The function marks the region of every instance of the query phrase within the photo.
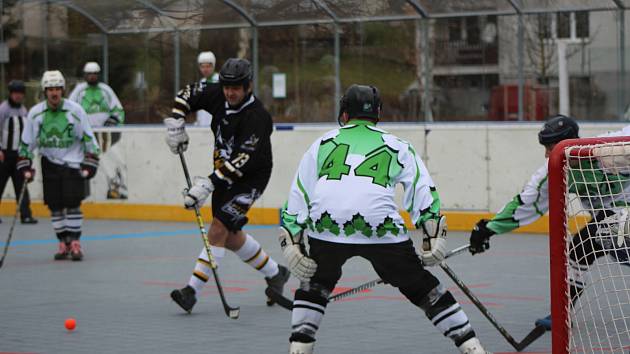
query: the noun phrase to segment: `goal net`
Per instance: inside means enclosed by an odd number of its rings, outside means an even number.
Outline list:
[[[630,137],[574,139],[562,141],[552,152],[549,162],[550,239],[552,330],[553,353],[630,353]]]

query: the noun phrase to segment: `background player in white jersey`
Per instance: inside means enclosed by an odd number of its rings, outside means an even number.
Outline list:
[[[98,167],[99,148],[97,144],[85,112],[81,106],[69,100],[64,99],[65,79],[60,71],[46,71],[43,75],[41,84],[44,91],[45,100],[35,105],[29,110],[20,148],[18,166],[27,181],[32,181],[35,172],[33,166],[33,151],[37,148],[41,156],[44,202],[50,208],[52,225],[59,242],[59,248],[54,258],[59,261],[70,257],[75,261],[81,260],[83,256],[80,241],[83,217],[80,207],[81,202],[86,196],[86,180],[94,176]]]
[[[545,147],[546,162],[537,169],[521,192],[510,201],[490,220],[480,219],[470,234],[470,252],[474,254],[481,253],[489,248],[489,240],[492,235],[507,233],[518,228],[532,223],[545,214],[549,210],[548,177],[548,158],[552,150],[560,141],[579,137],[579,126],[573,118],[561,115],[549,119],[538,134],[539,143]],[[583,179],[586,183],[570,183],[571,186],[580,185],[590,188],[594,188],[593,193],[580,193],[584,195],[600,196],[602,190],[615,189],[613,198],[593,198],[581,200],[587,210],[599,210],[595,215],[591,215],[593,221],[587,224],[573,236],[572,241],[574,252],[569,253],[569,288],[572,301],[576,301],[585,288],[581,275],[598,257],[608,254],[616,258],[621,256],[614,252],[606,252],[600,237],[590,237],[598,234],[598,223],[607,218],[618,218],[622,210],[627,210],[622,205],[629,199],[630,187],[627,176],[616,174],[604,174],[603,170],[593,165],[593,160],[584,159],[579,163],[590,164],[583,169],[594,173],[582,174],[572,174],[571,178]],[[536,325],[543,325],[547,330],[551,330],[551,316],[536,320]],[[603,135],[608,136],[630,135],[627,127],[620,131]],[[576,193],[571,188],[569,193]]]
[[[291,271],[301,282],[294,298],[289,352],[295,354],[313,353],[316,333],[323,318],[329,296],[342,274],[342,265],[352,256],[360,256],[370,261],[375,270],[384,281],[395,287],[415,305],[419,307],[439,330],[453,341],[463,354],[485,353],[463,310],[454,298],[424,266],[437,264],[444,259],[446,252],[446,218],[440,214],[440,200],[434,184],[426,168],[410,144],[376,127],[381,112],[381,103],[377,89],[372,86],[352,85],[342,98],[339,119],[343,126],[326,134],[313,143],[302,159],[292,185],[288,201],[282,213],[281,245]],[[418,256],[394,200],[395,187],[399,182],[405,188],[404,207],[410,213],[414,225],[424,233],[422,259]],[[302,233],[308,235],[309,255],[305,252]]]
[[[87,62],[84,66],[83,71],[85,81],[76,85],[68,98],[81,105],[86,112],[91,126],[95,128],[106,126],[118,126],[123,124],[125,120],[125,113],[121,103],[113,89],[105,83],[100,81],[101,68],[97,62]],[[120,132],[100,132],[96,135],[101,151],[107,154],[102,163],[102,171],[105,175],[108,188],[107,193],[107,199],[127,199],[126,175],[124,163],[116,150],[111,148],[120,140]]]
[[[219,75],[215,73],[216,61],[216,57],[212,51],[205,51],[198,54],[197,61],[199,70],[201,77],[199,84],[204,85],[208,83],[217,83],[219,80]],[[200,126],[207,127],[211,126],[212,114],[205,110],[198,110],[196,113],[196,120],[195,125]]]
[[[185,130],[185,117],[190,112],[205,109],[214,116],[211,126],[215,135],[214,158],[214,171],[206,177],[198,176],[194,178],[192,187],[184,192],[186,208],[201,207],[212,193],[212,212],[213,218],[208,235],[215,261],[219,264],[227,249],[235,253],[243,261],[264,275],[269,289],[281,295],[289,276],[287,268],[277,264],[251,235],[244,233],[242,229],[248,222],[247,213],[253,204],[262,194],[270,178],[272,167],[271,134],[273,130],[272,118],[263,105],[252,93],[252,65],[245,59],[231,58],[221,67],[219,83],[209,83],[202,85],[198,82],[187,86],[177,94],[172,112],[173,117],[164,120],[168,130],[167,143],[172,152],[177,154],[186,150],[188,143],[188,136]],[[211,271],[206,251],[203,247],[192,275],[186,287],[174,290],[171,294],[172,299],[188,313],[196,302],[196,295],[209,279]],[[269,299],[267,305],[274,305]]]

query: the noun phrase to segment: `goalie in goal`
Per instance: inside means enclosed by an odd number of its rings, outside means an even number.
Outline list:
[[[627,252],[618,252],[619,247],[609,245],[613,239],[612,235],[618,233],[618,225],[630,224],[626,202],[626,197],[630,192],[630,180],[626,172],[611,167],[614,162],[619,167],[619,159],[613,162],[609,156],[597,160],[587,174],[572,174],[571,178],[580,179],[570,184],[569,193],[577,193],[584,210],[590,211],[591,220],[572,237],[569,258],[569,272],[570,298],[574,303],[584,290],[585,284],[582,275],[596,259],[608,254],[620,262],[630,264]],[[562,140],[578,138],[579,126],[573,118],[561,115],[549,119],[538,133],[539,143],[545,147],[545,162],[531,177],[520,193],[511,200],[490,220],[484,219],[478,221],[471,232],[470,241],[470,252],[474,254],[481,253],[489,248],[489,240],[491,236],[510,232],[518,228],[532,223],[545,214],[549,208],[548,181],[548,158],[554,146]],[[614,180],[621,191],[601,198],[601,189],[609,185]],[[630,125],[622,130],[606,134],[601,136],[630,136]],[[536,325],[543,325],[547,330],[551,330],[551,315],[536,321]],[[630,161],[625,161],[626,171],[630,165]],[[581,192],[575,189],[588,189]]]

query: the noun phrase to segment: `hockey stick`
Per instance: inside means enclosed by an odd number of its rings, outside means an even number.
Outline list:
[[[450,267],[444,262],[439,265],[446,273],[465,294],[500,333],[517,351],[521,351],[545,333],[546,329],[542,326],[537,326],[531,331],[527,335],[521,342],[517,342],[511,334],[501,325],[497,321],[494,317],[475,295],[472,292],[456,275]]]
[[[353,288],[336,294],[328,298],[328,302],[333,302],[349,296],[371,288],[379,284],[383,283],[383,279],[377,278]],[[279,297],[277,293],[271,292],[266,292],[266,295],[279,305],[284,308],[290,310],[292,309],[292,301],[284,297]],[[444,259],[446,259],[459,254],[467,250],[471,246],[467,244],[456,248],[448,252]]]
[[[211,247],[199,208],[195,205],[194,209],[196,216],[196,220],[200,230],[203,241],[208,257],[210,265],[224,310],[227,316],[232,319],[238,319],[240,312],[240,307],[230,307],[226,300],[222,286],[218,275],[216,262],[211,251]],[[189,190],[192,186],[192,183],[183,152],[179,151],[179,155],[184,172]]]
[[[5,244],[2,257],[0,259],[0,269],[3,264],[7,254],[9,245],[12,238],[13,233],[20,211],[20,207],[25,194],[27,182],[25,179],[24,181],[17,200],[15,215],[10,228],[7,240]]]

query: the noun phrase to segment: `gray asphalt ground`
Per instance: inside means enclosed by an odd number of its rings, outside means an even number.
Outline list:
[[[287,353],[291,313],[277,306],[266,307],[263,277],[232,254],[226,256],[219,270],[230,305],[242,307],[239,320],[228,319],[224,314],[214,286],[207,285],[191,315],[186,314],[169,299],[170,290],[186,284],[202,244],[195,223],[159,223],[155,222],[85,221],[82,242],[86,256],[83,262],[52,261],[57,245],[48,219],[41,219],[38,225],[17,225],[7,259],[0,271],[0,353],[217,353]],[[533,321],[549,312],[548,238],[544,236],[519,234],[494,237],[490,251],[474,257],[467,253],[452,258],[448,263],[464,282],[471,288],[503,326],[519,341],[533,326]],[[329,305],[317,338],[316,354],[390,353],[458,353],[457,349],[431,325],[422,312],[389,286],[379,285],[371,290]],[[512,353],[513,349],[438,267],[433,271],[461,302],[482,342],[494,353]],[[346,264],[338,289],[345,290],[377,277],[369,264],[361,259],[353,259]],[[284,263],[276,238],[276,227],[252,226],[247,229],[275,260]],[[550,353],[550,337],[548,333],[525,350],[530,353]],[[452,231],[449,235],[449,249],[467,243],[467,234]],[[0,243],[5,241],[11,219],[6,216],[0,226]],[[78,328],[70,333],[64,327],[64,320],[69,317],[76,318]],[[288,286],[294,290],[298,281],[291,279]]]

